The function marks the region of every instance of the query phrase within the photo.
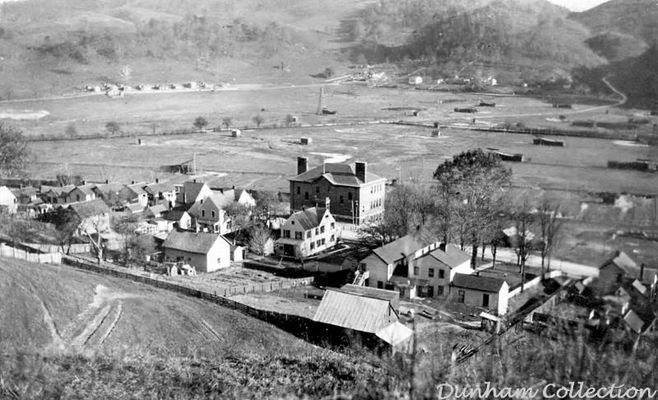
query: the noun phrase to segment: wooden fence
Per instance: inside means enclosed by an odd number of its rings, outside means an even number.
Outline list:
[[[26,250],[14,248],[3,243],[0,243],[0,256],[5,257],[13,258],[23,260],[34,263],[39,263],[62,264],[62,255],[59,253],[38,253],[30,252]]]
[[[221,293],[213,293],[196,289],[153,276],[146,276],[137,274],[115,267],[104,266],[68,256],[63,256],[64,263],[85,270],[131,280],[192,297],[202,299],[240,312],[276,326],[298,337],[314,344],[338,350],[347,348],[364,347],[379,352],[386,351],[390,349],[387,343],[372,334],[352,330],[318,322],[306,317],[260,309],[232,300]],[[288,285],[297,286],[312,283],[313,277],[291,280]],[[254,287],[259,285],[250,285]]]
[[[23,243],[24,246],[46,253],[62,253],[62,247],[57,245],[40,244],[28,243]],[[64,247],[64,252],[68,251],[69,254],[78,254],[89,253],[91,250],[91,244],[72,244],[69,249],[69,245]]]

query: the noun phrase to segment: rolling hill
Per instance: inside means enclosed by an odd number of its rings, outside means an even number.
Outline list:
[[[64,266],[34,264],[0,257],[0,398],[154,398],[249,398],[254,396],[280,398],[291,394],[296,397],[324,397],[342,391],[364,390],[368,387],[384,387],[381,371],[364,360],[318,348],[268,324],[220,306],[125,280],[94,274]]]
[[[608,59],[611,64],[583,72],[598,78],[607,76],[613,84],[629,97],[626,107],[651,108],[655,109],[658,98],[658,66],[656,60],[656,44],[658,44],[658,2],[651,0],[612,0],[584,12],[571,14],[570,19],[577,21],[589,28],[593,35],[586,42],[596,53]]]

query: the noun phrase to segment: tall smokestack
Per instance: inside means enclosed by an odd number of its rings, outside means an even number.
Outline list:
[[[367,166],[367,162],[356,161],[355,166],[355,173],[357,178],[363,182],[366,182]]]
[[[297,174],[299,175],[306,172],[308,169],[308,158],[306,157],[298,157],[297,160]]]

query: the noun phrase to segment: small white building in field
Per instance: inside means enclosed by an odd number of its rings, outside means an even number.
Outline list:
[[[411,85],[419,85],[423,83],[423,80],[421,76],[413,76],[409,78],[408,83]]]

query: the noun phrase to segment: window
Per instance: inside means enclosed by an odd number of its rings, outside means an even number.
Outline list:
[[[413,274],[417,276],[418,274],[419,276],[419,267],[415,266],[413,268]]]
[[[297,189],[296,192],[298,195],[301,193],[301,189],[299,186],[295,189]]]
[[[317,240],[316,243],[316,244],[318,247],[321,246],[321,240]]]
[[[306,201],[307,200],[309,199],[309,193],[307,192],[306,191],[304,196]]]
[[[330,242],[334,242],[335,240],[335,236],[333,235],[331,235],[330,240]]]
[[[485,307],[489,307],[489,294],[483,294],[482,301],[482,306]]]
[[[319,194],[320,193],[320,189],[321,188],[317,187],[315,189],[316,194]]]
[[[216,214],[214,210],[212,210],[211,213],[211,217],[214,218],[216,217]]]
[[[311,238],[312,231],[311,233],[311,231],[307,231],[306,234],[306,238],[308,238],[306,239]]]
[[[428,277],[433,278],[434,276],[434,268],[429,268],[428,273]]]
[[[202,210],[201,216],[204,217],[205,217],[205,210]]]
[[[353,196],[351,192],[349,192],[348,195],[348,200],[350,200],[350,202],[353,198]]]
[[[434,290],[433,286],[427,286],[426,291],[427,297],[431,298],[434,297]]]
[[[283,230],[283,234],[282,234],[284,238],[290,238],[291,234],[290,235],[290,230]]]
[[[339,198],[339,202],[340,204],[344,204],[344,197],[341,195]]]
[[[330,227],[332,230],[335,229],[335,224],[333,221],[330,225]]]
[[[326,227],[322,226],[320,228],[320,233],[324,233],[325,232],[325,228]]]
[[[439,279],[445,279],[445,270],[441,269],[439,271]]]
[[[315,243],[313,242],[310,243],[310,248],[311,250],[315,249]]]
[[[80,201],[80,195],[76,195],[76,201]]]
[[[295,239],[298,240],[302,240],[303,238],[303,232],[295,232]]]
[[[437,286],[437,296],[443,296],[444,294],[444,287],[442,286]]]
[[[321,240],[321,244],[324,245],[325,245],[326,241],[324,238],[322,239]]]
[[[383,289],[383,283],[382,281],[378,281],[377,284],[377,288],[379,289]]]
[[[319,229],[317,228],[315,228],[315,235],[319,235]]]
[[[458,294],[457,301],[459,303],[464,303],[465,301],[465,291],[463,290],[458,290]]]

